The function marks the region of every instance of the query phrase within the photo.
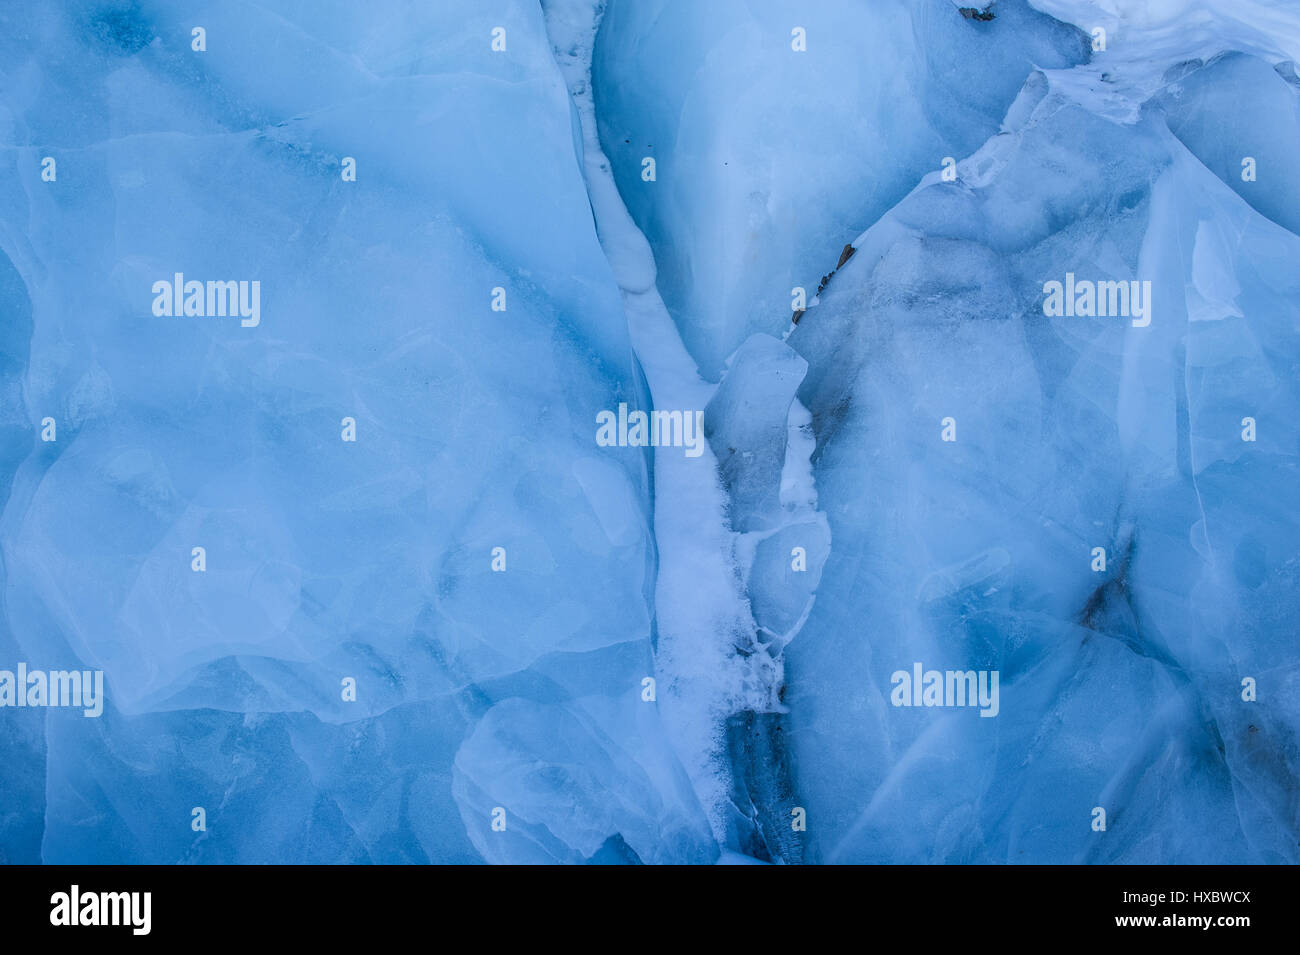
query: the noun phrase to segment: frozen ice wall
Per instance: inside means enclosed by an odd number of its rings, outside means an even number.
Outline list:
[[[795,4],[778,0],[610,0],[597,45],[594,80],[603,140],[628,207],[655,249],[662,293],[704,375],[716,380],[728,355],[753,331],[785,331],[795,285],[814,295],[818,276],[832,267],[842,247],[897,201],[943,156],[967,156],[993,133],[1032,67],[1064,67],[1087,59],[1080,33],[1015,1],[999,3],[997,20],[965,21],[948,0],[884,0]],[[654,183],[643,181],[645,159],[655,160]]]
[[[66,0],[0,9],[0,676],[14,668],[103,670],[107,701],[98,719],[70,707],[0,706],[0,860],[15,862],[1295,862],[1300,841],[1300,691],[1294,624],[1300,609],[1300,391],[1299,12],[1282,0],[999,0],[985,10],[943,0],[489,0],[225,3]],[[597,415],[624,407],[700,422],[694,446],[597,442]],[[970,700],[899,689],[916,668],[998,678],[996,696]]]
[[[3,710],[0,737],[15,760],[0,819],[6,856],[31,862],[584,860],[615,837],[651,861],[709,861],[717,852],[689,784],[640,688],[651,663],[655,555],[645,452],[603,453],[592,440],[598,410],[644,403],[617,288],[597,241],[577,159],[571,105],[535,3],[209,5],[154,3],[8,8],[1,46],[5,185],[0,203],[4,329],[4,665],[104,670],[109,704],[100,720],[61,710]],[[155,283],[175,276],[260,283],[256,316],[157,315]],[[595,821],[572,818],[575,787],[599,801],[622,780],[639,794]],[[504,834],[490,829],[495,807],[510,814]],[[536,752],[533,743],[562,739],[568,751]],[[206,809],[206,832],[192,829],[192,808]],[[528,763],[522,777],[500,768],[510,758]],[[43,418],[55,419],[54,441],[41,440]],[[491,49],[499,25],[507,49]]]
[[[1021,125],[960,165],[956,183],[929,180],[872,229],[790,341],[810,362],[805,394],[821,444],[816,470],[836,542],[812,616],[790,654],[790,703],[804,782],[826,820],[824,854],[840,860],[1219,862],[1294,861],[1297,762],[1294,639],[1283,621],[1296,612],[1297,490],[1292,477],[1300,438],[1294,422],[1300,240],[1252,210],[1184,150],[1157,115],[1133,127],[1112,124],[1048,95]],[[891,675],[918,661],[933,667],[1001,671],[998,717],[891,706]],[[1128,317],[1044,316],[1042,283],[1067,274],[1152,282],[1150,324]],[[1096,806],[1109,813],[1104,839],[1087,824]],[[1249,417],[1270,436],[1244,441]],[[1258,682],[1258,700],[1243,700],[1245,679]],[[1049,174],[1068,155],[1071,177]]]
[[[769,485],[767,400],[793,365],[750,333],[781,334],[807,366],[797,393],[816,439],[812,473],[831,544],[808,614],[789,637],[779,730],[746,746],[748,760],[778,737],[794,780],[784,804],[807,812],[804,859],[843,862],[1295,862],[1300,826],[1294,620],[1297,610],[1297,245],[1294,226],[1297,13],[1283,4],[1038,4],[1061,23],[1012,3],[995,4],[991,21],[962,16],[948,4],[851,5],[805,13],[780,4],[695,5],[611,3],[598,44],[595,79],[602,135],[629,206],[657,252],[662,293],[700,366],[723,376],[715,404],[744,411],[717,449],[734,527],[744,532]],[[999,701],[982,708],[901,707],[894,676],[922,668],[1000,675]],[[1105,314],[1045,315],[1046,283],[1078,279],[1148,295]],[[755,615],[797,592],[788,573],[748,577]],[[807,309],[789,329],[790,289],[807,289]]]

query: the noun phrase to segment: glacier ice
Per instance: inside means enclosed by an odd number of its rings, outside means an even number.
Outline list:
[[[612,0],[601,27],[593,69],[602,135],[628,207],[655,249],[660,291],[706,376],[716,381],[728,356],[754,331],[770,331],[761,318],[790,313],[791,288],[815,277],[810,273],[902,197],[940,157],[968,155],[996,131],[1007,107],[1033,67],[1063,67],[1086,59],[1080,33],[1030,9],[1022,2],[1000,3],[996,21],[978,24],[962,19],[948,0],[889,0],[795,5],[779,0]],[[791,55],[793,28],[805,30],[811,53]],[[656,158],[657,182],[641,181],[642,158]]]
[[[643,399],[617,289],[596,237],[574,148],[570,102],[535,4],[488,12],[471,2],[435,5],[395,30],[374,7],[213,13],[204,58],[190,56],[189,16],[166,3],[142,4],[105,19],[94,6],[11,12],[39,43],[7,30],[2,60],[28,92],[6,96],[7,194],[2,224],[6,301],[31,307],[7,326],[8,480],[4,526],[6,638],[25,658],[103,668],[110,688],[110,712],[98,723],[51,712],[41,735],[39,711],[5,711],[6,739],[28,769],[5,808],[7,854],[50,861],[468,861],[479,859],[456,805],[453,766],[460,743],[504,701],[527,701],[559,720],[577,701],[608,696],[632,707],[651,662],[654,560],[645,459],[600,455],[591,440],[597,410]],[[220,318],[155,318],[149,288],[177,271],[199,279],[260,279],[262,322],[254,329]],[[662,729],[652,710],[605,736],[626,753],[643,745],[650,769],[622,755],[627,778],[673,779],[680,767],[653,746]],[[717,855],[693,792],[667,790],[665,816],[680,819],[682,854]],[[464,32],[510,14],[510,57],[496,57]],[[45,781],[35,841],[26,779]],[[34,427],[45,415],[57,419],[57,441],[39,442]],[[61,58],[80,63],[74,75],[41,78]],[[57,159],[57,182],[40,182],[40,156]],[[207,832],[191,831],[191,808],[206,808]],[[192,572],[192,547],[205,548],[206,571]],[[356,182],[341,178],[343,156],[356,159]],[[506,310],[493,311],[494,288],[507,289]]]
[[[987,862],[1295,862],[1297,748],[1292,640],[1280,621],[1296,611],[1297,512],[1295,407],[1300,239],[1250,208],[1170,133],[1167,116],[1154,107],[1134,124],[1115,123],[1039,83],[1024,119],[961,163],[956,183],[932,175],[854,243],[858,250],[789,340],[810,365],[803,393],[818,435],[817,482],[836,542],[811,615],[788,654],[794,747],[811,811],[827,818],[824,857],[838,861]],[[1001,670],[1003,702],[997,721],[891,709],[887,675],[915,660]],[[1153,281],[1154,320],[1144,328],[1122,318],[1046,318],[1041,307],[1043,281],[1069,273]],[[1266,422],[1273,436],[1265,445],[1242,441],[1243,417]],[[1080,822],[1096,806],[1110,807],[1106,841]],[[1260,700],[1243,703],[1242,679],[1259,680]],[[945,419],[955,422],[956,441],[941,440]],[[1098,574],[1093,548],[1111,555]]]
[[[0,707],[0,862],[201,863],[1297,862],[1300,843],[1300,671],[1293,632],[1300,601],[1297,368],[1300,363],[1300,15],[1284,0],[998,0],[991,21],[963,17],[951,1],[531,0],[224,5],[67,0],[4,10],[0,35],[0,666],[102,669],[109,703],[98,720],[63,709]],[[914,667],[999,674],[997,713],[898,705],[893,677]],[[596,416],[619,407],[703,415],[707,448],[599,446]],[[185,280],[260,283],[260,323],[220,314],[155,314],[153,284]],[[1045,283],[1109,284],[1118,314],[1044,314]],[[1150,324],[1126,313],[1129,282],[1150,283]]]

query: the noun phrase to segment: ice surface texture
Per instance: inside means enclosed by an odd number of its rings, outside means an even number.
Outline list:
[[[0,669],[102,669],[108,698],[100,719],[69,708],[0,708],[0,859],[12,862],[1279,862],[1300,862],[1300,378],[1300,10],[1267,1],[998,0],[988,21],[963,16],[952,1],[467,0],[236,4],[68,0],[0,10]],[[892,675],[924,668],[999,673],[997,716],[969,707],[896,707]],[[700,413],[699,451],[597,444],[597,414],[620,408]],[[1044,283],[1079,280],[1150,282],[1149,318],[1044,314]],[[259,319],[154,314],[154,282],[259,281]]]

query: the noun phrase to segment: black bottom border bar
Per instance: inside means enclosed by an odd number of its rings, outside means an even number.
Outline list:
[[[674,930],[699,923],[739,937],[757,932],[846,929],[861,937],[911,926],[926,941],[988,939],[986,932],[1023,930],[1050,937],[1203,937],[1219,943],[1288,930],[1295,908],[1295,870],[1288,866],[936,867],[872,866],[811,868],[772,876],[687,872],[617,878],[519,867],[507,872],[481,867],[315,867],[271,866],[139,867],[0,867],[0,911],[6,938],[76,936],[78,943],[111,936],[121,941],[210,942],[291,939],[297,943],[374,943],[390,932],[460,929],[460,933],[555,930],[604,933],[611,926],[651,932],[659,941],[671,941]]]

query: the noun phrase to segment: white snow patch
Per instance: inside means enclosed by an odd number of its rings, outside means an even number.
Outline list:
[[[706,444],[700,458],[687,458],[679,448],[659,448],[655,454],[655,531],[660,563],[657,581],[659,700],[662,717],[720,842],[725,838],[730,781],[723,730],[725,718],[739,711],[767,709],[781,672],[764,653],[738,654],[735,649],[754,644],[755,627],[734,558],[735,537],[726,523],[727,496],[719,478],[717,460]],[[595,37],[604,8],[603,0],[544,0],[549,35],[581,122],[584,173],[600,241],[621,291],[633,347],[647,377],[655,408],[703,411],[716,388],[700,377],[655,286],[656,269],[650,247],[625,207],[598,138],[590,69]]]
[[[1030,0],[1031,6],[1062,21],[1072,23],[1090,35],[1097,27],[1106,31],[1106,50],[1094,52],[1091,63],[1068,70],[1044,70],[1054,88],[1112,120],[1128,123],[1137,121],[1141,106],[1160,86],[1168,68],[1191,59],[1207,60],[1223,52],[1238,51],[1254,55],[1272,64],[1300,61],[1300,5],[1291,0]]]

